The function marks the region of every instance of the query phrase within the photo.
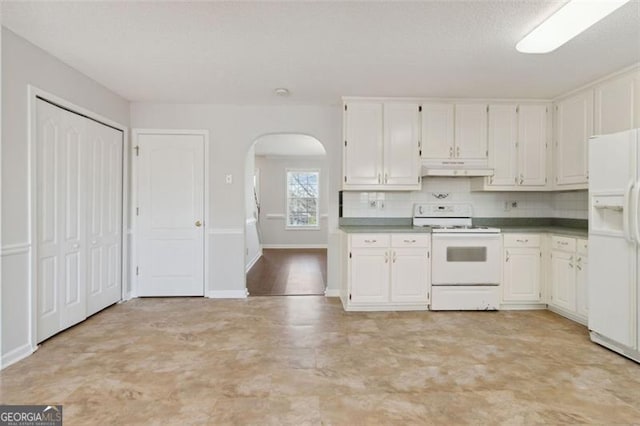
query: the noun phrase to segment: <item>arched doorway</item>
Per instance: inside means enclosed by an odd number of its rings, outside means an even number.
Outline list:
[[[325,148],[319,140],[312,136],[301,134],[280,133],[263,135],[257,138],[247,153],[245,168],[245,206],[246,214],[245,237],[245,259],[247,292],[254,296],[324,295],[327,280],[328,196],[329,169]]]

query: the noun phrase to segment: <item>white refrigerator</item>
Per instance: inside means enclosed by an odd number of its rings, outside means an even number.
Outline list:
[[[639,283],[640,247],[640,128],[628,131],[592,137],[589,142],[589,199],[590,203],[589,224],[588,307],[588,324],[591,340],[640,363],[640,338],[640,288]]]

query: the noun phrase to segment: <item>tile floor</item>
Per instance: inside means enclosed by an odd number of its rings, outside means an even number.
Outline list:
[[[63,403],[65,425],[108,424],[253,424],[257,425],[284,424],[302,425],[411,424],[627,424],[640,423],[640,366],[589,341],[586,328],[546,311],[486,312],[344,313],[337,299],[310,297],[257,297],[244,300],[214,300],[198,298],[138,299],[113,307],[45,342],[32,356],[0,372],[0,403]]]

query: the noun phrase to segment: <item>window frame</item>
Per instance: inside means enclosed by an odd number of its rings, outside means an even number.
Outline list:
[[[317,168],[286,168],[284,176],[285,184],[285,230],[320,230],[321,226],[320,221],[321,183],[321,169]],[[316,212],[316,225],[290,225],[289,218],[290,209],[289,184],[289,173],[297,173],[317,173],[317,187],[318,191],[316,199],[316,203],[317,207]]]

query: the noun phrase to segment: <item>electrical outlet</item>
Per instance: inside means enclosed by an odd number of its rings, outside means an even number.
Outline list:
[[[511,202],[507,201],[505,201],[503,207],[504,211],[508,212],[509,211],[511,210]]]
[[[518,206],[518,202],[516,201],[512,201],[510,202],[511,204],[511,208],[517,208]]]
[[[225,180],[226,184],[232,184],[233,180],[232,174],[228,174],[225,176]]]

